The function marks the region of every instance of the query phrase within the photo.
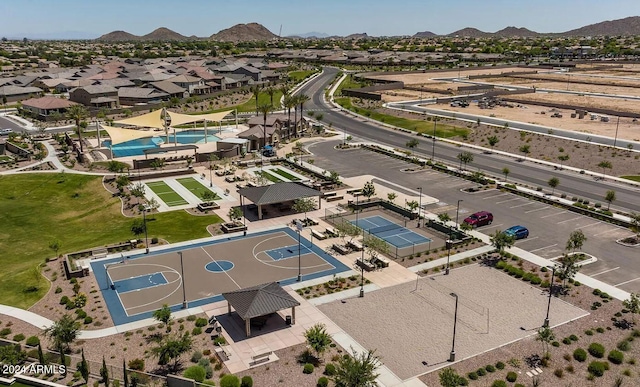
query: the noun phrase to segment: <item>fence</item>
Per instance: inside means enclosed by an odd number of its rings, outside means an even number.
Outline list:
[[[134,370],[127,368],[127,373],[130,386],[134,379],[138,386],[159,387],[166,386],[166,377]],[[123,386],[124,370],[122,366],[118,366],[106,363],[106,366],[111,380],[119,380]],[[73,372],[77,371],[77,366],[82,360],[80,355],[76,354],[65,354],[65,364],[69,372]],[[44,348],[42,348],[43,355],[46,363],[51,364],[60,364],[61,357],[59,352]],[[101,378],[100,371],[102,367],[102,362],[87,360],[90,375],[96,378]],[[25,349],[28,359],[34,361],[39,361],[38,351],[37,348],[25,346]]]
[[[353,212],[347,211],[342,209],[330,208],[325,209],[325,213],[324,220],[337,227],[338,232],[345,222],[352,224],[356,217],[356,210],[361,218],[363,213],[376,211],[384,213],[384,218],[389,219],[393,219],[393,225],[365,229],[358,227],[360,230],[359,235],[363,236],[363,242],[370,238],[378,239],[386,243],[388,250],[387,255],[396,259],[406,257],[430,250],[438,244],[435,242],[433,247],[431,237],[428,242],[420,243],[407,242],[412,245],[396,246],[378,235],[381,234],[387,234],[394,229],[400,230],[407,227],[408,221],[417,219],[417,214],[413,213],[408,210],[390,203],[379,200],[358,203],[357,210],[354,203],[350,203],[350,207],[354,208]]]

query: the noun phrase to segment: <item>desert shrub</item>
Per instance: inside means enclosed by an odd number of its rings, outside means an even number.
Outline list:
[[[496,380],[492,383],[491,387],[505,387],[507,386],[505,381],[501,380]]]
[[[229,374],[223,376],[220,380],[220,387],[240,387],[240,380],[237,376]]]
[[[512,383],[516,381],[518,376],[515,372],[512,371],[507,373],[506,379],[507,381]]]
[[[135,358],[137,359],[130,360],[127,364],[129,369],[134,370],[143,371],[145,368],[145,363],[143,359]]]
[[[205,356],[209,356],[211,354],[211,350],[207,349],[206,349],[202,351],[202,354]]]
[[[195,323],[196,327],[203,327],[207,325],[208,324],[208,320],[205,318],[198,318]]]
[[[189,367],[185,370],[184,375],[187,379],[188,378],[195,380],[196,382],[200,382],[204,381],[206,374],[206,372],[204,368],[198,365],[197,365]]]
[[[628,351],[631,347],[630,342],[626,340],[622,340],[624,341],[620,341],[617,345],[617,349],[621,351]]]
[[[11,334],[11,329],[9,328],[2,328],[4,329],[0,330],[0,335],[1,337],[5,337],[10,334]]]
[[[584,332],[587,336],[591,336],[593,335],[593,331],[591,330],[587,330]]]
[[[563,344],[568,345],[569,345],[573,342],[568,338],[569,337],[565,338],[562,340]]]
[[[496,371],[496,368],[492,365],[487,365],[485,368],[486,371],[492,373]]]
[[[26,345],[33,347],[37,346],[40,342],[39,338],[36,336],[30,336],[26,341]]]
[[[195,336],[200,335],[202,332],[202,328],[200,327],[194,327],[192,330],[192,335]]]
[[[593,375],[597,377],[603,376],[606,367],[604,362],[596,361],[594,361],[589,364],[588,368],[588,372],[592,375]]]
[[[242,377],[240,387],[253,387],[253,381],[252,377],[247,375]]]
[[[192,354],[191,358],[191,362],[196,363],[198,363],[203,356],[202,352],[198,351],[196,351]]]
[[[587,356],[587,354],[585,350],[581,348],[577,348],[573,353],[573,357],[576,361],[583,362],[586,360]]]
[[[552,346],[557,347],[561,346],[559,345],[561,344],[557,341],[553,341],[552,344]]]
[[[318,379],[316,386],[319,387],[327,387],[329,382],[329,380],[325,377],[323,376]]]
[[[604,333],[605,329],[601,327],[597,327],[599,328],[596,328],[596,332],[600,333]]]
[[[76,310],[77,318],[79,319],[83,319],[87,317],[87,313],[83,310],[82,309],[78,309]]]
[[[607,358],[611,363],[616,364],[621,364],[624,360],[624,354],[621,352],[617,350],[611,350]]]
[[[504,369],[505,368],[505,364],[502,362],[500,361],[496,363],[495,367],[500,370]]]
[[[479,368],[476,372],[478,376],[483,376],[487,374],[487,371],[483,368]]]
[[[59,303],[61,305],[66,305],[70,300],[68,296],[62,296]]]
[[[190,315],[186,318],[187,320],[188,321],[194,321],[198,318],[194,315]]]
[[[14,335],[12,340],[16,342],[19,342],[25,339],[25,335],[21,333],[20,334]]]
[[[314,369],[314,365],[310,363],[306,363],[303,368],[303,373],[305,374],[309,374],[313,373]]]
[[[554,371],[554,375],[559,378],[562,378],[563,376],[563,371],[564,373],[563,369],[559,368]]]
[[[84,324],[89,324],[93,322],[93,318],[89,316],[88,316],[84,318]]]
[[[62,292],[62,288],[61,287],[57,287],[55,290],[55,294],[58,294]]]
[[[575,335],[573,334],[569,336],[569,338],[570,340],[575,342],[578,341],[578,337]]]
[[[592,343],[588,348],[588,352],[593,356],[597,358],[601,358],[604,356],[605,350],[604,346],[602,344],[596,343]]]
[[[574,371],[574,366],[570,364],[571,365],[569,365],[565,367],[566,371],[572,373],[573,375]]]
[[[327,363],[325,367],[324,374],[328,376],[332,376],[335,375],[336,371],[335,365],[332,363]]]
[[[475,372],[469,372],[467,375],[467,377],[471,380],[477,380],[478,378],[478,374]]]

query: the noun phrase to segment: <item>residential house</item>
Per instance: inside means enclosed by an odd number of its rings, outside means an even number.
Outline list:
[[[99,108],[103,107],[108,108],[118,108],[118,90],[112,86],[104,85],[91,85],[89,86],[79,87],[70,91],[70,100],[88,106]]]
[[[4,85],[0,87],[0,100],[6,97],[7,102],[15,102],[29,98],[31,98],[44,92],[42,89],[35,87],[24,87],[13,85]]]
[[[150,87],[154,88],[159,91],[163,92],[167,94],[169,99],[176,98],[181,99],[188,98],[189,94],[186,89],[174,83],[167,81],[160,81],[156,82],[152,82],[142,87]]]
[[[22,101],[22,106],[24,110],[31,112],[33,116],[44,121],[49,116],[56,113],[61,114],[65,114],[67,110],[72,106],[77,105],[77,103],[64,99],[51,96],[47,96],[39,98],[33,98]]]
[[[277,132],[280,140],[289,140],[300,136],[307,126],[307,121],[302,117],[297,116],[297,126],[293,122],[289,123],[289,118],[288,114],[279,114],[270,114],[267,116],[266,125],[268,132]],[[264,118],[261,114],[250,118],[248,121],[247,125],[251,128],[255,126],[264,126]],[[291,114],[291,121],[295,120],[295,115]],[[298,132],[295,131],[297,127]],[[273,130],[269,128],[274,128]]]
[[[169,94],[166,93],[154,88],[146,87],[148,88],[134,87],[122,87],[117,90],[119,102],[121,106],[131,106],[143,104],[156,104],[169,99]]]
[[[209,94],[213,91],[211,87],[206,85],[205,81],[201,78],[183,74],[172,78],[168,79],[168,81],[186,89],[190,95],[196,95]]]
[[[229,74],[224,77],[223,82],[225,89],[232,89],[244,87],[249,85],[253,81],[250,77],[243,75]]]
[[[263,81],[262,77],[262,73],[260,69],[250,66],[243,66],[236,68],[233,72],[232,70],[231,74],[236,75],[242,75],[250,77],[254,82],[254,83],[258,83]]]
[[[255,125],[247,130],[242,132],[237,135],[238,138],[243,139],[249,140],[249,145],[247,148],[248,151],[254,151],[262,149],[264,136],[266,131],[266,138],[267,136],[266,144],[277,145],[280,141],[280,132],[277,126],[267,126],[266,129],[261,125]]]

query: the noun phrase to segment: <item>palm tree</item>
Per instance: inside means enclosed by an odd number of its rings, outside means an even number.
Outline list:
[[[297,103],[298,103],[300,107],[300,111],[301,125],[303,125],[303,108],[305,103],[310,100],[310,97],[306,95],[302,94],[297,97]]]
[[[265,93],[270,96],[270,101],[272,106],[275,106],[274,103],[273,99],[275,94],[277,90],[274,87],[270,86],[266,88],[265,89]]]
[[[464,163],[466,169],[467,164],[473,162],[473,160],[474,158],[472,153],[467,151],[466,151],[457,155],[457,157],[460,161],[460,169],[462,169],[462,164]]]
[[[250,88],[250,91],[255,99],[256,109],[257,112],[258,110],[258,102],[261,89],[260,85],[258,85],[256,84]]]
[[[290,101],[294,110],[294,124],[293,122],[294,127],[294,131],[297,137],[301,137],[298,135],[297,126],[297,120],[298,106],[299,96],[295,96],[291,95],[291,101]]]
[[[73,105],[67,109],[66,113],[68,118],[75,121],[77,131],[80,145],[80,152],[83,153],[82,128],[81,130],[80,122],[88,116],[88,112],[86,108],[82,105]]]
[[[290,118],[291,114],[291,108],[294,108],[297,104],[294,96],[288,95],[290,94],[285,94],[283,100],[283,104],[286,110],[287,110],[288,118],[288,128],[289,136],[291,136],[291,122]]]
[[[287,96],[290,95],[289,88],[288,84],[287,83],[282,83],[278,89],[283,95],[283,96]]]
[[[257,107],[258,112],[263,114],[263,145],[262,143],[263,149],[266,145],[267,138],[266,131],[266,124],[268,113],[269,113],[273,110],[273,106],[268,104],[263,104]]]
[[[65,314],[60,320],[56,321],[53,325],[45,330],[45,334],[54,341],[56,348],[70,350],[70,344],[78,337],[80,324],[67,314]]]

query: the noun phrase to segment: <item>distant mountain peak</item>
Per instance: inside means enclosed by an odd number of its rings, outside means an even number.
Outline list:
[[[278,37],[265,27],[258,23],[252,22],[254,23],[242,24],[237,24],[229,28],[222,30],[217,33],[210,36],[210,39],[218,41],[227,41],[231,42],[248,41],[255,41],[270,40]]]

